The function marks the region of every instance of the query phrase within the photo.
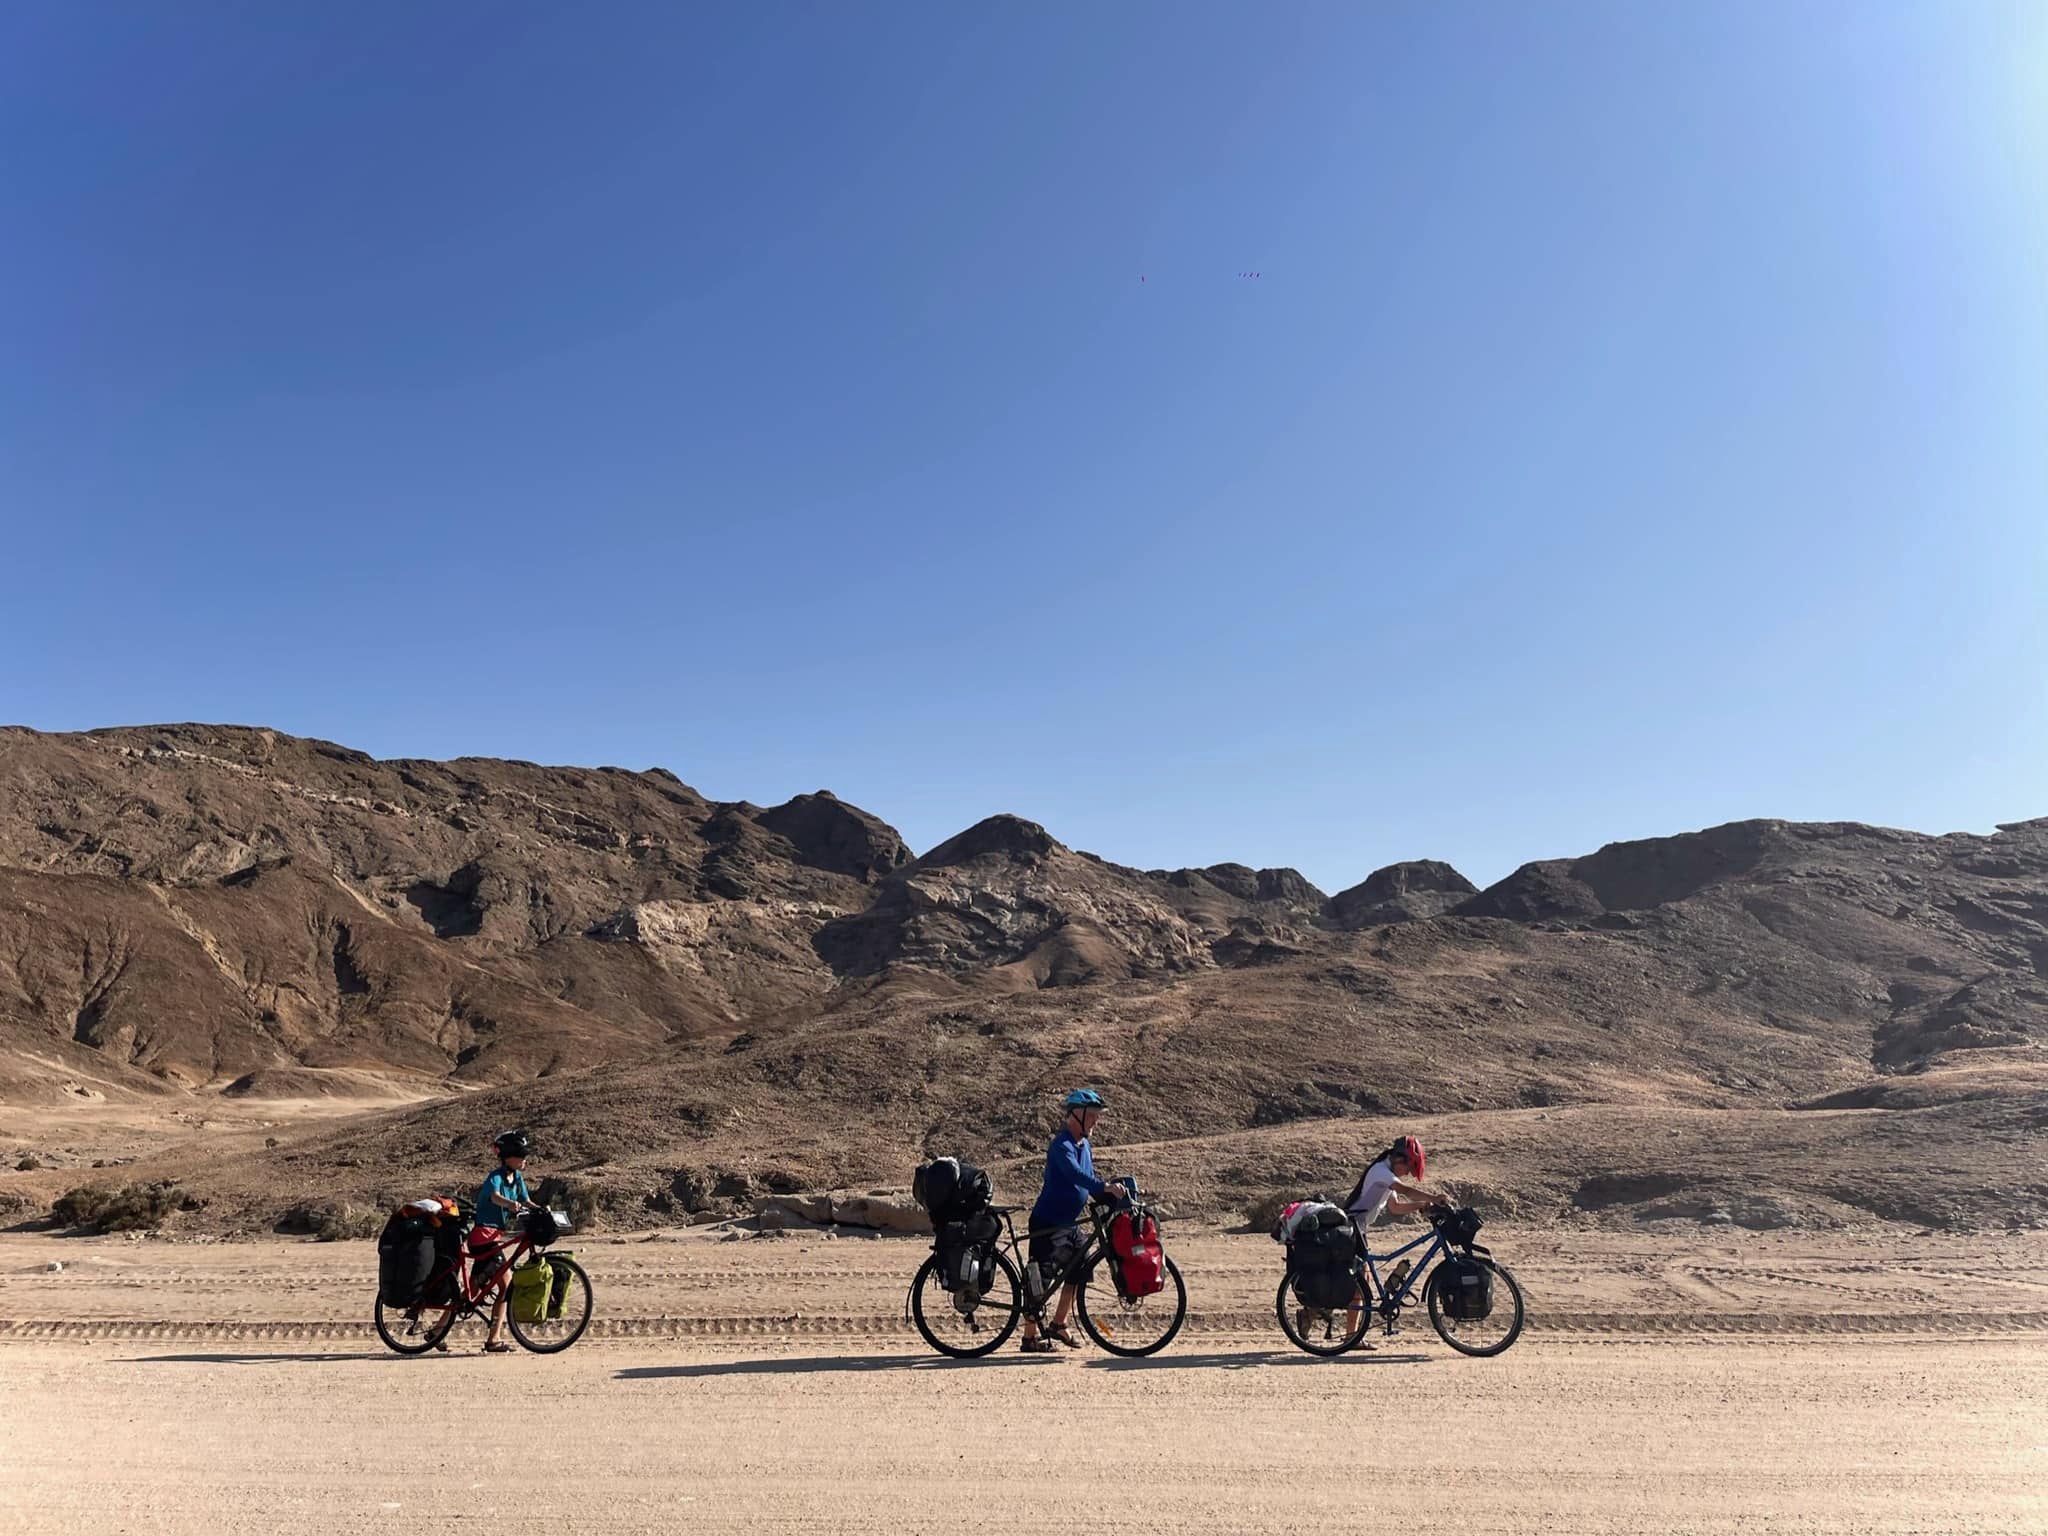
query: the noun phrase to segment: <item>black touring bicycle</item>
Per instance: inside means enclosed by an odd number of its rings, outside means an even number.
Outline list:
[[[918,1169],[914,1187],[917,1200],[933,1218],[933,1250],[912,1280],[906,1309],[928,1345],[955,1359],[985,1356],[1002,1346],[1026,1315],[1043,1324],[1063,1285],[1077,1285],[1077,1316],[1084,1331],[1105,1351],[1123,1357],[1147,1356],[1165,1347],[1178,1333],[1186,1318],[1186,1287],[1178,1269],[1159,1243],[1157,1213],[1134,1194],[1116,1201],[1091,1201],[1081,1243],[1047,1263],[1026,1262],[1013,1219],[1020,1208],[993,1205],[989,1175],[970,1164],[946,1157]]]

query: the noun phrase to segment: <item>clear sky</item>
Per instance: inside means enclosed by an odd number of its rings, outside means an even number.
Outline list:
[[[1292,864],[1332,890],[1395,858],[1442,856],[1484,882],[1527,860],[1759,814],[1968,830],[2048,812],[2048,15],[2033,3],[1400,4],[786,4],[24,0],[0,10],[0,719],[52,729],[184,719],[266,724],[392,754],[670,767],[709,795],[766,802],[825,786],[890,818],[919,849],[998,809],[1122,862]]]

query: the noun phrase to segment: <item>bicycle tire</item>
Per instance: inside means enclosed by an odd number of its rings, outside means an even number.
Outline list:
[[[576,1278],[569,1291],[571,1297],[581,1296],[581,1314],[566,1337],[539,1339],[528,1335],[508,1301],[506,1309],[506,1323],[515,1340],[524,1348],[536,1354],[550,1354],[562,1352],[579,1340],[588,1327],[593,1308],[593,1297],[587,1271],[575,1260],[565,1257],[551,1257],[547,1261],[551,1268],[565,1269]]]
[[[933,1349],[951,1358],[981,1358],[1001,1347],[1015,1330],[1022,1315],[1022,1288],[1020,1276],[1008,1255],[999,1251],[994,1254],[999,1286],[1006,1283],[1009,1297],[1008,1305],[993,1300],[998,1288],[993,1285],[983,1300],[983,1308],[993,1306],[1005,1313],[1001,1324],[990,1338],[971,1347],[962,1347],[941,1339],[926,1318],[924,1303],[928,1279],[942,1295],[947,1293],[935,1285],[939,1261],[937,1253],[929,1256],[913,1278],[911,1293],[911,1308],[915,1324],[920,1334]]]
[[[1276,1296],[1275,1310],[1282,1332],[1294,1346],[1317,1358],[1334,1358],[1357,1347],[1370,1331],[1375,1315],[1372,1306],[1361,1301],[1356,1329],[1334,1344],[1313,1342],[1301,1333],[1294,1315],[1301,1305],[1293,1294],[1294,1275],[1291,1270],[1283,1274]],[[1336,1309],[1312,1309],[1333,1313]]]
[[[1166,1347],[1177,1336],[1185,1321],[1187,1309],[1186,1286],[1177,1266],[1169,1256],[1164,1262],[1167,1279],[1175,1295],[1175,1306],[1171,1323],[1163,1334],[1154,1341],[1138,1346],[1125,1346],[1113,1340],[1113,1330],[1105,1332],[1092,1315],[1089,1306],[1090,1282],[1100,1270],[1103,1261],[1098,1261],[1082,1279],[1078,1294],[1078,1316],[1083,1328],[1097,1345],[1109,1353],[1124,1358],[1141,1358],[1153,1354]]]
[[[1518,1284],[1506,1268],[1493,1260],[1474,1256],[1473,1261],[1486,1266],[1498,1280],[1505,1283],[1513,1308],[1514,1316],[1506,1334],[1495,1343],[1482,1346],[1459,1340],[1447,1325],[1441,1302],[1441,1290],[1448,1266],[1439,1265],[1429,1279],[1426,1291],[1427,1310],[1433,1327],[1441,1339],[1456,1351],[1469,1357],[1488,1358],[1500,1355],[1517,1340],[1525,1323],[1524,1303]]]
[[[373,1318],[375,1330],[382,1342],[395,1353],[409,1357],[422,1355],[432,1350],[443,1341],[451,1330],[460,1308],[449,1308],[443,1311],[442,1320],[422,1335],[394,1333],[390,1321],[410,1322],[409,1309],[387,1308],[380,1295],[375,1302]],[[440,1309],[422,1307],[415,1310],[422,1312]]]

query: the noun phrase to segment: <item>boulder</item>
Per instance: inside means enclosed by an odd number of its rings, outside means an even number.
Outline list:
[[[927,1212],[907,1198],[872,1195],[835,1195],[830,1200],[831,1220],[841,1224],[894,1233],[928,1234],[932,1231]]]
[[[771,1217],[780,1218],[772,1225],[783,1225],[792,1220],[818,1225],[829,1224],[834,1218],[830,1196],[777,1195],[756,1199],[754,1207],[756,1216],[761,1219],[764,1227],[771,1226]]]

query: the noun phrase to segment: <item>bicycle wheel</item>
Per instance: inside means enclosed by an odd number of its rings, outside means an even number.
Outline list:
[[[1147,1356],[1165,1347],[1177,1335],[1186,1317],[1186,1288],[1178,1268],[1169,1257],[1165,1261],[1166,1288],[1150,1296],[1132,1299],[1117,1295],[1113,1283],[1106,1295],[1115,1303],[1109,1317],[1097,1317],[1090,1308],[1091,1282],[1104,1266],[1099,1260],[1083,1278],[1078,1297],[1078,1317],[1085,1331],[1100,1347],[1112,1354],[1128,1358]]]
[[[1361,1299],[1355,1322],[1347,1310],[1304,1307],[1293,1293],[1294,1275],[1290,1272],[1283,1275],[1276,1297],[1276,1315],[1284,1334],[1295,1346],[1312,1355],[1329,1359],[1356,1347],[1370,1329],[1374,1313]]]
[[[939,1257],[934,1253],[919,1269],[912,1283],[911,1304],[916,1327],[928,1344],[942,1354],[956,1358],[978,1358],[999,1349],[1017,1327],[1021,1311],[1021,1287],[1017,1270],[1006,1253],[995,1253],[995,1272],[988,1290],[976,1298],[968,1291],[947,1291],[940,1283]]]
[[[403,1356],[417,1356],[432,1350],[445,1339],[457,1316],[457,1308],[388,1308],[380,1296],[375,1303],[374,1324],[378,1336],[389,1349]]]
[[[554,1297],[547,1309],[550,1315],[540,1320],[522,1323],[508,1304],[506,1322],[515,1340],[527,1350],[542,1354],[556,1353],[566,1349],[582,1336],[591,1318],[593,1299],[588,1276],[580,1264],[568,1257],[548,1257],[547,1264],[558,1275],[567,1274],[566,1288],[560,1278],[555,1281]]]
[[[1472,1357],[1493,1357],[1505,1351],[1518,1338],[1524,1323],[1523,1299],[1516,1281],[1505,1267],[1489,1259],[1474,1257],[1473,1261],[1491,1270],[1495,1281],[1492,1307],[1486,1318],[1471,1320],[1448,1316],[1443,1302],[1448,1266],[1440,1264],[1429,1279],[1426,1292],[1427,1311],[1437,1334],[1456,1351]]]

